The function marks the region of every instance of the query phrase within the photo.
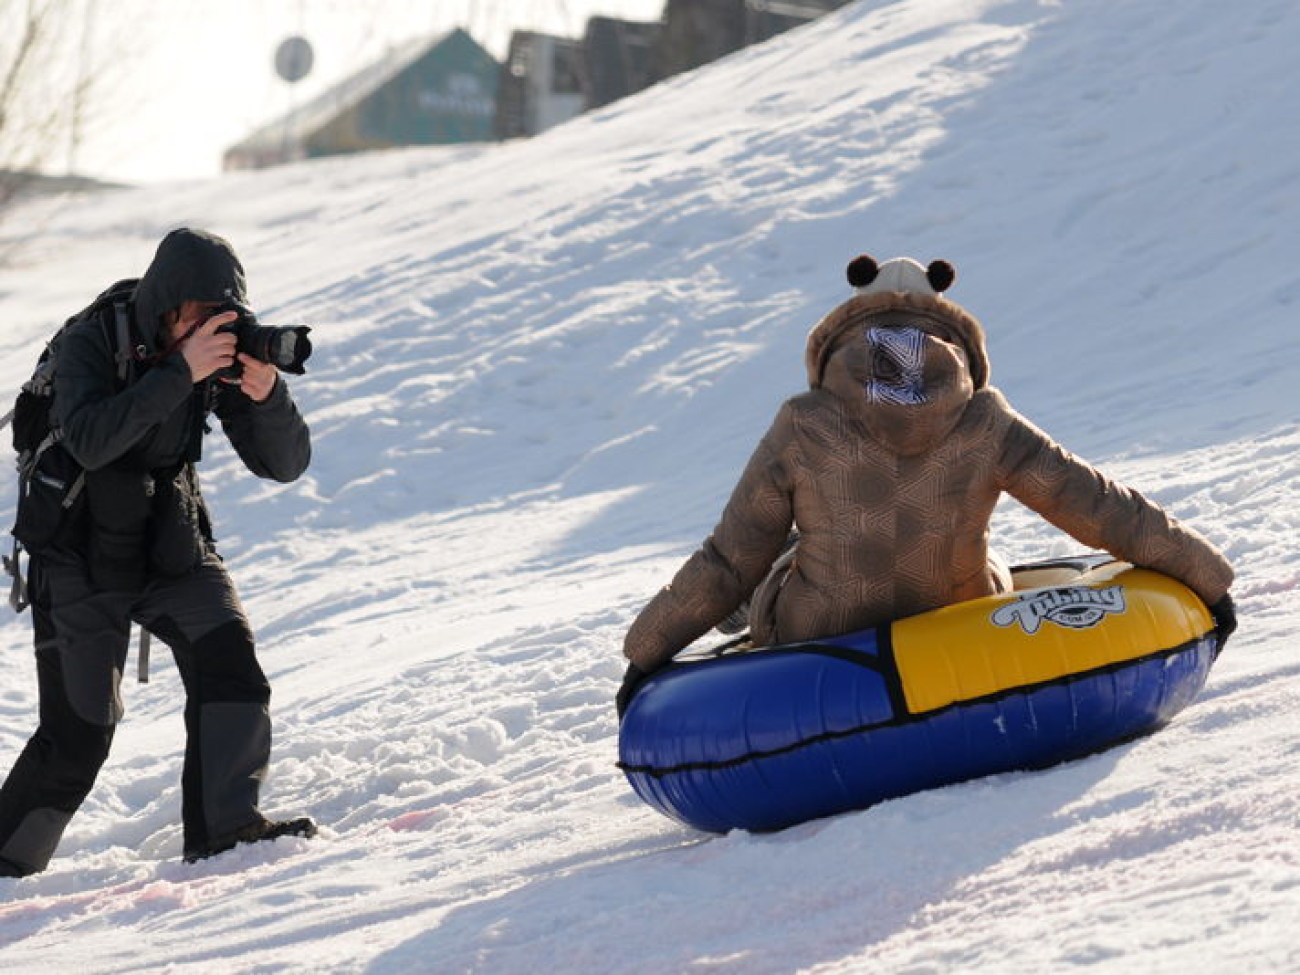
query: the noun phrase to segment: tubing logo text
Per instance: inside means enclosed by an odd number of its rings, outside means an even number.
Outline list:
[[[1019,623],[1025,633],[1032,635],[1038,632],[1044,620],[1069,629],[1086,629],[1098,625],[1107,614],[1123,614],[1127,609],[1121,585],[1099,589],[1071,587],[1047,589],[1021,596],[1017,601],[999,607],[991,616],[991,621],[1002,628]]]

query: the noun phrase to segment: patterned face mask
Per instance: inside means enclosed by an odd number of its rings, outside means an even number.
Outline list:
[[[927,402],[923,371],[926,333],[915,327],[884,328],[872,327],[865,331],[868,359],[871,369],[871,377],[864,385],[868,401],[874,403],[916,406]]]

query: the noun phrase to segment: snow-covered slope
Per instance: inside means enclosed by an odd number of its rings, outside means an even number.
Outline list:
[[[34,202],[0,223],[0,388],[16,389],[51,326],[115,278],[138,273],[170,226],[206,225],[235,241],[267,322],[311,321],[319,350],[294,389],[313,429],[317,457],[305,479],[286,488],[256,481],[211,437],[204,472],[225,553],[247,602],[275,690],[276,753],[266,810],[316,814],[324,838],[238,851],[192,868],[179,864],[180,681],[162,660],[149,686],[132,686],[113,756],[46,875],[0,883],[0,958],[6,971],[612,972],[1145,971],[1295,970],[1300,903],[1295,651],[1300,430],[1296,418],[1300,139],[1285,121],[1300,11],[1286,0],[1055,4],[1029,0],[866,2],[525,143],[330,161],[200,183]],[[986,323],[997,383],[1018,407],[1074,449],[1144,490],[1220,543],[1238,566],[1242,625],[1199,702],[1159,735],[1066,767],[969,783],[767,836],[701,837],[640,806],[614,767],[620,638],[630,618],[707,531],[778,401],[800,389],[803,334],[845,291],[843,263],[860,251],[953,260],[960,278],[950,293]],[[36,706],[26,618],[0,626],[0,765],[7,767],[30,732]],[[997,544],[1015,559],[1074,547],[1011,505],[996,521]]]

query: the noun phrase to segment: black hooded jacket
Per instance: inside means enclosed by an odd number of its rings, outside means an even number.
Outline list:
[[[64,336],[55,380],[54,421],[62,430],[64,447],[88,472],[86,487],[89,522],[71,547],[94,561],[111,555],[104,546],[153,573],[180,574],[193,567],[211,542],[210,526],[193,465],[199,459],[207,412],[215,412],[239,457],[255,475],[283,482],[293,481],[307,468],[311,453],[309,433],[282,377],[264,403],[254,403],[236,387],[211,379],[195,384],[181,352],[163,353],[168,343],[164,315],[187,301],[217,302],[229,297],[246,300],[245,273],[231,246],[221,238],[200,230],[180,229],[167,234],[131,297],[130,308],[135,379],[123,387],[117,376],[111,306],[84,317]]]

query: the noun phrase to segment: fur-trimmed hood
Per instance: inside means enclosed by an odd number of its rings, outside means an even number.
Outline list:
[[[805,352],[805,364],[810,388],[820,389],[827,361],[841,339],[854,330],[865,330],[878,315],[886,327],[906,322],[962,347],[966,353],[975,390],[988,386],[990,370],[983,327],[975,317],[959,305],[941,296],[899,291],[877,291],[854,296],[832,310],[815,325],[808,335]]]

